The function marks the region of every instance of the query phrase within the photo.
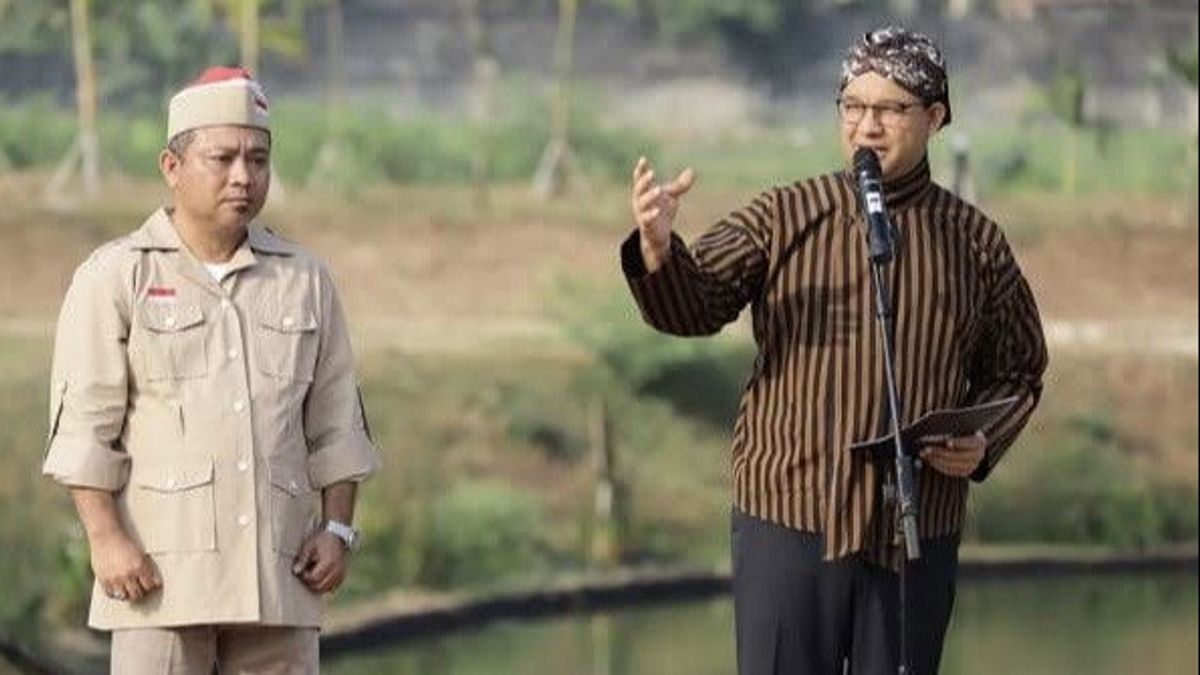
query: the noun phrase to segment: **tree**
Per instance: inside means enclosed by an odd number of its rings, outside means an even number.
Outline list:
[[[22,54],[39,52],[48,49],[43,36],[61,29],[69,19],[65,8],[43,3],[21,3],[16,0],[0,0],[0,55],[15,53]],[[0,146],[0,170],[8,169],[9,159],[5,154],[4,149]]]
[[[255,74],[259,75],[260,55],[264,50],[289,59],[300,60],[307,58],[308,52],[304,23],[306,10],[321,0],[200,0],[206,4],[217,3],[224,14],[227,26],[238,36],[240,60],[241,65]]]
[[[722,29],[734,24],[756,32],[768,32],[775,28],[786,11],[798,3],[792,0],[606,0],[606,3],[622,11],[635,13],[640,23],[649,30],[655,32],[661,31],[673,35],[721,33]]]
[[[284,57],[299,60],[306,58],[308,52],[304,21],[306,9],[315,0],[201,0],[207,2],[217,1],[222,5],[228,25],[237,33],[239,40],[240,63],[256,77],[260,76],[259,65],[260,48],[265,48]],[[281,202],[286,199],[286,191],[281,178],[272,166],[273,178],[268,196],[269,201]],[[263,9],[281,10],[282,14],[273,16],[264,22],[261,16]],[[335,7],[339,16],[341,7]]]
[[[472,87],[470,107],[470,124],[473,136],[471,162],[474,203],[478,210],[486,210],[489,206],[489,178],[491,159],[491,148],[489,126],[492,115],[494,89],[499,75],[499,68],[488,29],[489,22],[484,15],[481,0],[460,0],[464,26],[472,57]]]
[[[571,182],[578,182],[580,175],[569,139],[570,93],[574,37],[578,5],[578,0],[559,0],[558,26],[554,46],[554,66],[555,76],[554,93],[552,101],[550,138],[533,177],[532,190],[537,197],[544,199],[562,194]]]
[[[307,181],[310,188],[320,185],[335,184],[342,153],[339,143],[343,116],[345,80],[344,65],[344,19],[341,0],[325,0],[326,52],[326,90],[327,114],[326,137],[318,152]]]
[[[1050,110],[1065,126],[1065,136],[1066,146],[1063,153],[1062,191],[1070,196],[1076,192],[1078,168],[1078,135],[1088,126],[1084,111],[1085,91],[1085,81],[1080,68],[1072,66],[1064,66],[1059,68],[1052,80],[1045,89],[1046,102]]]
[[[81,175],[84,196],[89,199],[96,198],[100,189],[100,175],[99,168],[100,154],[96,122],[97,112],[97,102],[95,70],[92,59],[92,45],[90,23],[90,0],[70,0],[71,42],[76,82],[76,104],[79,127],[75,141],[55,171],[43,192],[43,199],[48,205],[60,207],[69,205],[72,200],[67,196],[66,187],[77,168]]]
[[[1166,60],[1169,70],[1189,85],[1193,89],[1197,89],[1198,63],[1200,56],[1197,45],[1193,45],[1190,49],[1183,49],[1171,48],[1166,51]]]
[[[67,184],[78,174],[82,179],[82,193],[90,198],[98,193],[103,165],[97,127],[104,99],[120,98],[127,107],[159,109],[166,92],[173,90],[223,49],[219,35],[214,34],[211,8],[204,0],[187,0],[168,10],[156,0],[55,0],[51,2],[0,0],[0,52],[23,55],[52,53],[69,43],[73,60],[78,135],[42,193],[45,201],[61,208],[72,203]]]
[[[1200,50],[1194,43],[1190,49],[1168,49],[1166,53],[1166,62],[1169,70],[1178,77],[1189,85],[1194,92],[1197,88],[1198,74],[1198,61],[1200,61]],[[1194,136],[1188,155],[1189,174],[1195,181],[1200,180],[1197,169],[1200,164],[1200,137]],[[1190,191],[1190,201],[1192,214],[1194,219],[1197,208],[1197,191],[1194,186]]]
[[[125,107],[158,112],[166,99],[182,84],[194,77],[205,65],[230,62],[236,53],[233,35],[216,21],[215,9],[208,0],[182,0],[168,4],[157,0],[92,0],[94,6],[95,30],[94,40],[98,63],[105,74],[101,100],[120,100]]]

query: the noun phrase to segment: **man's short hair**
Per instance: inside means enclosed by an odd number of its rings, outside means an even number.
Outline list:
[[[166,149],[178,158],[182,158],[187,149],[195,139],[195,129],[189,129],[173,136],[166,145]]]

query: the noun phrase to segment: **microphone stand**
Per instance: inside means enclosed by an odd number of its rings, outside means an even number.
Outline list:
[[[913,459],[904,446],[901,430],[903,404],[898,391],[894,353],[894,315],[890,290],[884,272],[885,266],[894,258],[889,232],[874,233],[870,218],[866,219],[872,284],[874,291],[877,324],[879,328],[883,350],[889,415],[894,451],[895,476],[888,477],[884,487],[885,493],[894,492],[898,502],[900,523],[903,533],[907,557],[901,560],[899,576],[900,675],[907,675],[909,671],[907,617],[907,589],[906,570],[908,561],[920,558],[920,548],[917,521],[918,506],[914,480],[915,469]]]
[[[899,519],[902,529],[907,555],[900,562],[899,581],[900,675],[908,674],[907,593],[906,569],[908,561],[920,558],[920,548],[917,521],[918,506],[914,482],[914,463],[903,444],[900,425],[902,406],[898,391],[894,358],[894,327],[890,293],[883,272],[885,263],[878,260],[872,254],[871,271],[875,295],[876,316],[883,345],[887,395],[894,450],[895,473],[885,486],[885,494],[891,489],[895,491],[899,509]],[[890,483],[894,478],[895,486]]]

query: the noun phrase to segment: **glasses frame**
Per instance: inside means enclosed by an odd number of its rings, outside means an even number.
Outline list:
[[[893,128],[904,125],[908,120],[909,111],[916,107],[927,109],[932,105],[918,99],[907,102],[898,101],[886,103],[889,105],[859,103],[862,107],[861,113],[853,117],[847,114],[843,107],[845,100],[841,95],[834,99],[839,118],[843,124],[852,125],[857,125],[867,118],[868,113],[874,113],[875,117],[882,126]]]

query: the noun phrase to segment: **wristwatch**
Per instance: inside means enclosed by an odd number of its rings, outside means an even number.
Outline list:
[[[347,550],[354,550],[358,544],[360,536],[359,531],[349,525],[333,520],[327,520],[323,530],[330,532],[341,540]]]

